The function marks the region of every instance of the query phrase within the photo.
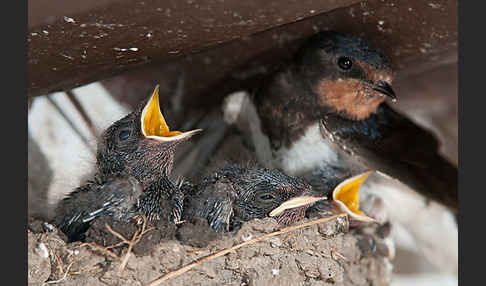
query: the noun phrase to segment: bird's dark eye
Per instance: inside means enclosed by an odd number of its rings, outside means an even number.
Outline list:
[[[274,199],[274,196],[270,194],[263,194],[265,195],[261,195],[260,198],[263,200],[270,200]]]
[[[127,140],[125,139],[129,138],[130,134],[131,134],[130,130],[122,130],[119,134],[119,139],[122,140]]]
[[[343,56],[339,58],[337,64],[338,62],[339,67],[344,70],[348,70],[352,67],[353,63],[351,59]]]

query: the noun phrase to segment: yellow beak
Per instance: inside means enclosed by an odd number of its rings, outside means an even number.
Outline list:
[[[179,140],[184,138],[189,137],[203,130],[199,129],[185,132],[175,131],[170,131],[169,127],[167,124],[160,108],[159,99],[159,85],[157,85],[154,90],[149,100],[145,106],[142,111],[141,118],[141,128],[143,135],[147,138],[155,139],[155,140],[168,142],[170,141]]]
[[[369,222],[376,222],[376,220],[364,214],[359,208],[359,192],[360,188],[369,175],[375,171],[369,171],[364,173],[347,179],[342,182],[334,189],[333,194],[333,199],[334,203],[338,206],[340,210],[346,213],[355,219],[360,221]]]

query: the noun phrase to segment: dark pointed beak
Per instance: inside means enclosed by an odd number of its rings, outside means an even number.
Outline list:
[[[397,99],[395,93],[392,88],[387,82],[380,80],[377,81],[373,83],[373,89],[389,97],[395,102]]]

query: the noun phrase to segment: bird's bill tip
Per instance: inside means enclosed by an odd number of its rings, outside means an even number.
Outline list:
[[[376,220],[368,216],[362,212],[359,208],[359,192],[362,185],[366,180],[374,171],[367,171],[367,172],[357,175],[347,179],[342,182],[334,189],[332,197],[334,202],[342,212],[346,213],[350,216],[357,220],[367,222],[375,222]]]
[[[379,80],[374,83],[373,88],[374,90],[379,92],[384,95],[389,97],[393,102],[396,102],[397,101],[397,97],[395,93],[390,84],[385,81],[381,80]]]
[[[144,107],[142,111],[141,118],[141,126],[142,134],[147,138],[155,139],[159,141],[172,141],[184,139],[189,137],[203,130],[198,129],[185,132],[177,131],[171,131],[168,126],[160,108],[159,95],[159,85],[157,85],[154,90],[150,98],[147,103]]]
[[[299,207],[309,205],[321,200],[327,199],[327,197],[302,196],[300,196],[288,200],[284,202],[279,206],[271,211],[269,214],[270,218],[278,215],[284,212],[285,210],[290,209],[298,208]]]

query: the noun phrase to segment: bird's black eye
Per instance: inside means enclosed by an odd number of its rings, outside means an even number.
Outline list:
[[[127,140],[125,139],[129,138],[130,134],[131,134],[130,130],[122,130],[119,134],[119,139],[122,140]]]
[[[270,194],[263,194],[265,195],[261,195],[260,198],[263,200],[270,200],[274,199],[274,196]]]
[[[351,59],[343,56],[339,58],[337,64],[338,62],[339,67],[344,70],[348,70],[352,67],[353,63]]]

